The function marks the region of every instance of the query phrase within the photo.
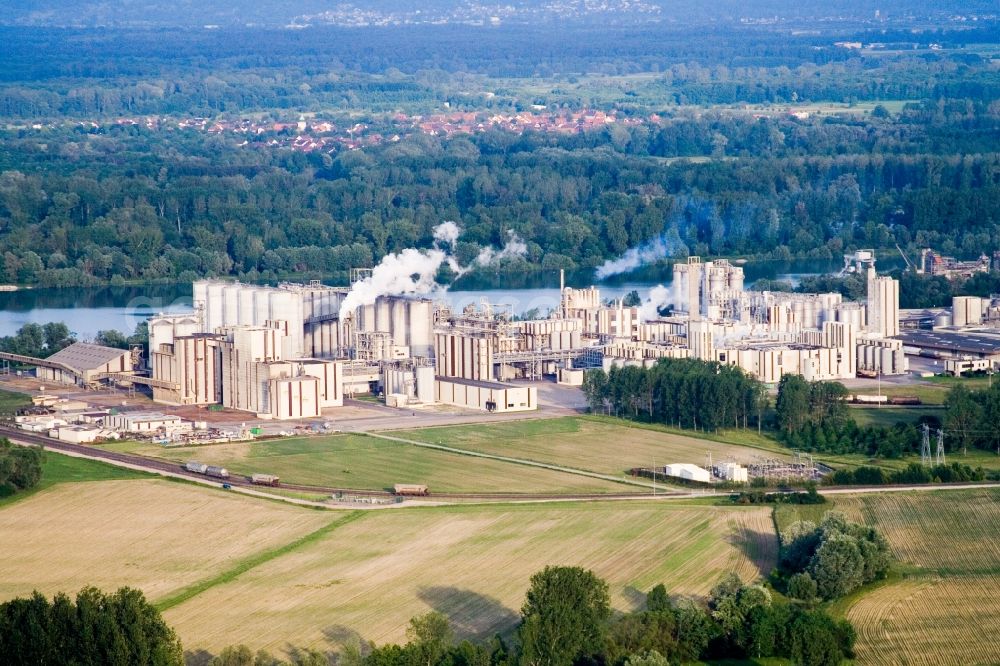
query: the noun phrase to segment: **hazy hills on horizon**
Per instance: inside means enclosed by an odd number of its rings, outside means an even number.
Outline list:
[[[225,27],[252,26],[273,27],[325,25],[353,26],[408,25],[452,23],[469,24],[555,22],[578,23],[594,22],[611,23],[736,21],[743,19],[874,19],[878,10],[881,20],[903,17],[998,16],[995,0],[946,0],[932,5],[918,0],[717,0],[707,3],[702,0],[466,0],[296,0],[173,0],[28,0],[7,8],[0,19],[2,25],[45,27]]]

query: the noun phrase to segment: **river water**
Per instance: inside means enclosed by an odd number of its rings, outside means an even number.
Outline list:
[[[127,333],[133,332],[137,324],[160,312],[183,312],[191,309],[192,287],[185,284],[19,290],[15,292],[0,292],[0,336],[11,335],[26,323],[64,322],[81,339],[91,339],[99,330],[114,329]],[[537,271],[520,273],[489,273],[466,276],[440,295],[456,309],[484,300],[511,308],[516,315],[536,308],[543,314],[559,304],[559,271]],[[567,273],[566,286],[586,287],[596,283],[604,298],[620,297],[635,289],[643,296],[653,286],[670,284],[671,266],[658,265],[596,282],[591,271]],[[794,261],[790,262],[750,262],[744,265],[747,286],[760,279],[783,280],[795,283],[804,276],[833,272],[840,269],[842,263],[831,261]],[[894,264],[888,261],[878,263],[881,269],[894,268]]]

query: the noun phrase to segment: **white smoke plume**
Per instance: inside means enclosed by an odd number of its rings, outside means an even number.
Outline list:
[[[435,227],[433,231],[433,238],[437,244],[445,244],[450,245],[453,249],[462,231],[461,227],[456,223],[452,221],[445,221]]]
[[[449,258],[445,251],[438,248],[423,250],[408,248],[398,253],[386,255],[373,270],[372,275],[354,283],[341,305],[340,312],[341,319],[361,306],[374,304],[380,295],[428,294],[440,288],[435,279],[442,264]]]
[[[471,270],[471,266],[462,266],[451,253],[462,231],[459,225],[451,221],[445,221],[433,228],[434,248],[426,250],[409,248],[400,252],[386,255],[373,270],[372,275],[354,283],[340,307],[340,316],[342,320],[360,306],[374,304],[379,296],[394,295],[426,295],[442,289],[435,279],[442,265],[447,264],[456,275],[460,276]],[[499,250],[491,247],[483,248],[473,263],[479,266],[487,266],[503,260],[526,256],[527,244],[510,230],[508,242]]]
[[[672,286],[666,287],[662,285],[658,285],[650,290],[648,297],[640,307],[639,314],[640,321],[647,321],[655,319],[659,317],[659,310],[671,304],[675,304],[675,300]]]
[[[617,260],[608,260],[596,270],[596,279],[603,279],[615,275],[632,271],[644,265],[658,261],[675,255],[678,248],[676,242],[671,241],[664,235],[650,241],[640,246],[629,250]]]
[[[477,256],[475,264],[479,266],[488,266],[501,261],[511,259],[525,257],[528,249],[526,244],[513,230],[508,231],[509,239],[503,248],[498,251],[491,247],[483,248]]]
[[[354,283],[340,307],[341,320],[361,306],[374,304],[380,295],[408,295],[429,294],[440,288],[435,279],[442,264],[446,263],[459,275],[467,271],[440,245],[447,244],[453,248],[462,230],[455,222],[446,221],[433,228],[434,248],[427,250],[409,248],[400,252],[386,255],[372,271],[372,275]]]

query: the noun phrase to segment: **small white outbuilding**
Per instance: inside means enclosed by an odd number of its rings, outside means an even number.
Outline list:
[[[664,475],[671,476],[683,479],[707,483],[711,481],[711,476],[710,472],[696,465],[687,463],[678,463],[664,466]]]

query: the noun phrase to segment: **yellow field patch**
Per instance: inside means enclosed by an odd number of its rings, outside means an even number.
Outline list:
[[[61,591],[74,593],[87,584],[110,591],[124,585],[140,588],[152,601],[225,569],[250,554],[283,545],[332,521],[333,516],[198,487],[159,480],[133,480],[61,484],[0,509],[0,560],[3,574],[0,578],[0,599],[8,599],[38,590],[48,595]]]
[[[914,579],[882,587],[866,595],[850,608],[846,615],[858,631],[857,664],[897,664],[910,666],[948,664],[1000,664],[1000,644],[994,638],[1000,625],[1000,600],[997,595],[997,581],[995,577],[951,577]]]
[[[942,492],[878,493],[854,496],[840,496],[836,498],[836,509],[847,514],[849,518],[879,527],[888,540],[894,556],[903,562],[928,569],[973,573],[1000,569],[1000,489],[984,489],[965,492],[948,491]]]
[[[662,581],[672,594],[705,595],[722,574],[731,570],[750,580],[770,570],[776,559],[776,543],[769,509],[731,509],[712,507],[670,507],[662,503],[606,502],[580,505],[551,504],[399,510],[372,513],[290,553],[281,556],[166,611],[166,620],[176,627],[186,646],[215,650],[235,642],[281,651],[292,645],[337,649],[345,636],[355,635],[379,643],[402,640],[409,618],[435,609],[446,614],[460,637],[480,637],[512,629],[531,575],[550,563],[589,567],[609,582],[614,605],[623,611],[638,606],[648,588]]]

